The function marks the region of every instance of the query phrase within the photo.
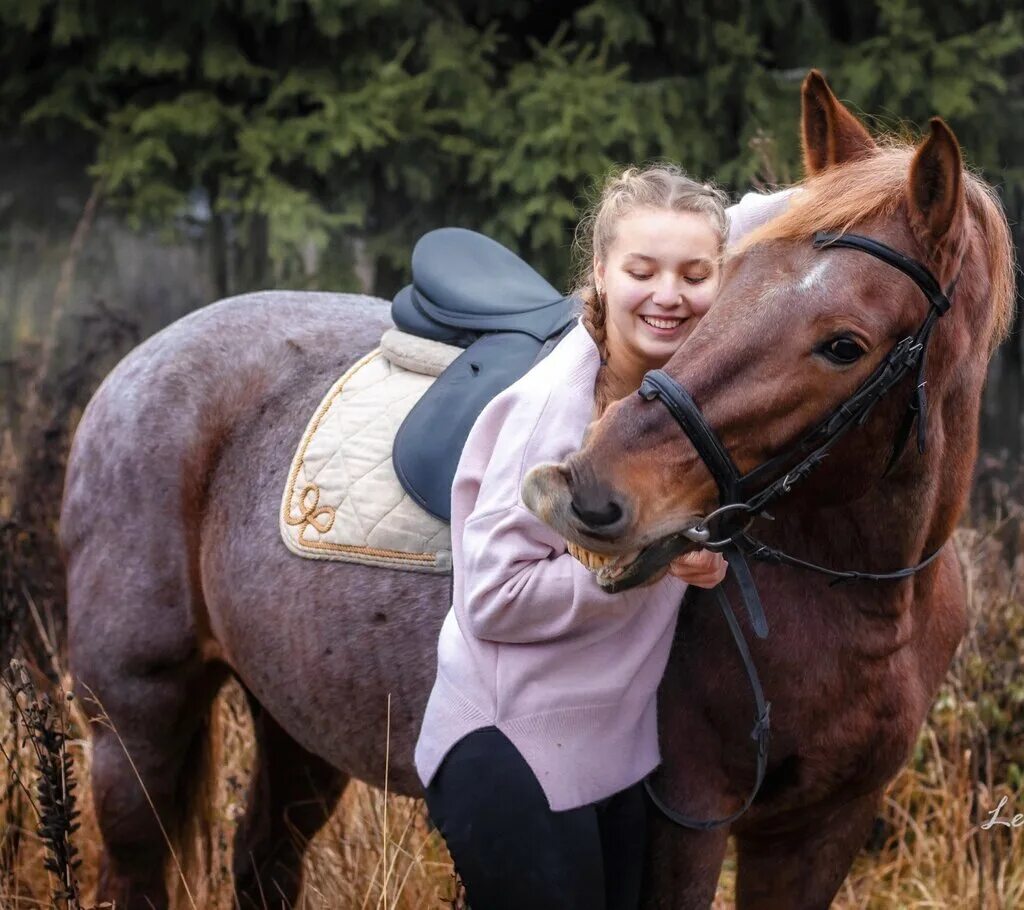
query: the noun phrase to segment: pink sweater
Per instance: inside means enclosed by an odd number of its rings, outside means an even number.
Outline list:
[[[638,781],[659,764],[655,694],[668,657],[680,602],[688,585],[669,573],[652,585],[611,595],[601,590],[592,573],[567,552],[565,540],[523,506],[519,490],[526,471],[542,462],[561,461],[579,447],[594,407],[594,389],[600,354],[586,327],[579,321],[545,359],[487,404],[469,434],[458,465],[452,491],[453,602],[440,631],[437,674],[414,753],[421,782],[427,786],[450,747],[472,730],[494,724],[511,740],[533,770],[553,810],[566,810],[604,798]],[[730,243],[768,217],[785,199],[785,194],[767,197],[749,194],[731,210]]]

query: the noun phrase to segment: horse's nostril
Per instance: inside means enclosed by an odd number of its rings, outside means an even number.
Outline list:
[[[566,479],[572,513],[591,533],[600,531],[611,536],[625,521],[625,508],[620,502],[614,487],[610,487],[601,482],[585,464],[581,464],[570,458],[560,467]]]
[[[576,516],[588,526],[594,528],[602,528],[617,523],[622,516],[622,508],[613,500],[608,501],[598,508],[580,506],[574,497],[571,503],[572,510]]]

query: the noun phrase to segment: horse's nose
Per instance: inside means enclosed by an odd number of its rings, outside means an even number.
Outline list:
[[[574,514],[590,527],[602,529],[609,525],[615,524],[622,517],[622,509],[613,499],[603,502],[599,500],[590,505],[581,503],[579,497],[574,495],[571,503]]]
[[[626,510],[620,498],[594,479],[583,479],[574,472],[570,484],[572,513],[592,532],[601,532],[594,536],[611,537],[621,530],[627,522]]]

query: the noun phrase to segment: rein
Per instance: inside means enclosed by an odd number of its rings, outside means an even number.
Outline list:
[[[907,578],[926,567],[937,557],[945,542],[916,565],[885,573],[831,569],[794,557],[753,538],[746,532],[756,516],[772,517],[764,510],[809,474],[852,427],[863,425],[874,405],[916,368],[918,380],[907,410],[895,435],[892,452],[882,476],[886,477],[903,452],[916,420],[918,452],[925,451],[927,410],[924,375],[928,342],[936,320],[948,311],[958,278],[944,291],[927,267],[878,241],[862,235],[819,232],[813,238],[814,249],[847,248],[865,252],[895,268],[911,278],[929,301],[929,311],[914,335],[902,338],[851,396],[785,452],[742,474],[686,389],[662,369],[647,372],[637,393],[645,400],[659,399],[679,424],[715,480],[719,493],[719,507],[683,534],[705,549],[723,553],[728,560],[728,572],[736,581],[754,632],[761,640],[768,636],[768,625],[747,558],[815,571],[833,577],[830,586],[853,580],[885,581]],[[757,745],[757,772],[754,787],[737,811],[721,819],[697,820],[687,818],[666,804],[653,789],[649,776],[643,780],[649,796],[662,813],[678,825],[705,831],[731,822],[748,809],[760,788],[766,770],[770,729],[770,703],[766,700],[746,642],[725,591],[723,582],[713,589],[742,658],[754,696],[757,717],[750,735]]]

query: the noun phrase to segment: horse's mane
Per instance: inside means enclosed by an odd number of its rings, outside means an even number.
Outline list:
[[[828,169],[795,184],[804,191],[795,194],[787,211],[748,234],[730,253],[737,253],[757,243],[775,239],[803,239],[811,237],[817,231],[849,231],[861,222],[875,217],[894,218],[905,204],[908,177],[915,148],[902,140],[891,137],[880,140],[879,150],[866,158]],[[985,182],[965,169],[963,173],[964,194],[968,209],[977,223],[987,255],[993,318],[992,349],[1007,337],[1012,325],[1015,302],[1014,273],[1014,249],[1005,215],[994,190]]]

